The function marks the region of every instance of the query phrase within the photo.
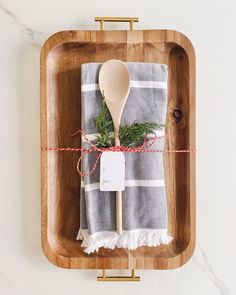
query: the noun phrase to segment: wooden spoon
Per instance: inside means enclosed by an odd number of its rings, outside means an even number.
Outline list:
[[[114,128],[114,132],[115,146],[120,146],[119,134],[119,130],[121,117],[123,110],[125,104],[129,93],[131,81],[130,74],[128,68],[125,63],[119,60],[112,59],[105,62],[102,66],[99,73],[99,86],[101,91],[105,98],[105,102],[110,112],[113,122]],[[116,220],[117,232],[119,235],[122,234],[122,192],[118,191],[116,194]]]

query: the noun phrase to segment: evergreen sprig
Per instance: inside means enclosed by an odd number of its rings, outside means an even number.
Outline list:
[[[122,145],[124,146],[133,147],[138,145],[142,143],[149,133],[150,134],[155,134],[154,129],[160,129],[162,125],[156,123],[148,122],[140,123],[134,122],[133,124],[124,126],[119,129],[119,137]]]
[[[142,143],[147,136],[147,135],[152,133],[155,134],[154,129],[161,129],[162,127],[166,127],[166,125],[151,122],[147,122],[141,123],[135,122],[132,124],[130,124],[120,127],[119,131],[119,135],[120,141],[123,146],[133,147],[138,145]],[[107,107],[104,101],[103,102],[102,108],[98,116],[94,118],[95,125],[99,134],[95,139],[94,144],[98,147],[102,147],[102,148],[114,146],[114,136],[112,132],[113,128],[113,124],[111,116]]]
[[[96,116],[94,120],[96,128],[99,134],[96,138],[95,141],[95,145],[99,147],[110,147],[114,145],[114,139],[112,135],[113,122],[111,116],[107,107],[104,101],[103,102],[102,108],[98,116]]]

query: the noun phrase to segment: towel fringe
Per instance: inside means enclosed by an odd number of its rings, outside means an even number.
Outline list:
[[[90,235],[87,229],[80,229],[77,236],[77,240],[81,240],[83,241],[81,245],[83,247],[85,247],[84,252],[88,254],[95,252],[98,252],[99,248],[103,247],[107,249],[122,248],[126,248],[129,250],[133,250],[139,247],[143,246],[154,247],[158,246],[162,244],[168,244],[174,239],[167,233],[167,229],[139,229],[127,231],[123,231],[122,235],[118,236],[116,232],[112,231],[108,231],[100,232]]]

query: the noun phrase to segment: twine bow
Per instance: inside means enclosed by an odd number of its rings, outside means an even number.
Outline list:
[[[142,145],[135,147],[119,146],[115,146],[103,148],[98,147],[91,142],[88,138],[86,134],[83,130],[79,129],[79,130],[72,134],[71,136],[74,137],[80,134],[85,140],[87,142],[90,144],[91,148],[88,149],[84,148],[74,148],[66,147],[68,148],[50,147],[41,147],[41,150],[52,151],[68,151],[81,152],[81,154],[77,162],[77,170],[80,175],[81,176],[85,177],[86,176],[90,176],[96,169],[100,158],[103,152],[107,151],[114,152],[137,153],[151,153],[155,152],[174,153],[185,153],[196,152],[196,150],[194,149],[171,150],[168,150],[146,149],[152,146],[156,141],[157,140],[162,138],[165,136],[154,136],[153,138],[149,139],[145,138],[142,144]],[[82,171],[82,170],[80,166],[81,162],[85,155],[86,155],[93,152],[99,152],[99,153],[95,161],[92,166],[91,170],[90,170],[86,172]]]

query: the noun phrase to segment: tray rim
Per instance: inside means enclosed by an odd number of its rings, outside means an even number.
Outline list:
[[[190,40],[183,34],[177,31],[164,29],[161,30],[151,29],[145,30],[102,30],[68,30],[57,32],[50,36],[45,42],[41,49],[40,56],[40,130],[41,146],[47,146],[47,102],[47,84],[45,79],[47,71],[46,63],[50,52],[57,47],[67,43],[71,43],[75,42],[79,43],[128,43],[129,39],[132,41],[133,35],[138,37],[144,32],[150,33],[150,38],[144,41],[140,39],[137,43],[149,43],[158,42],[173,43],[183,48],[185,51],[189,60],[189,70],[190,74],[189,89],[189,99],[191,103],[189,121],[189,145],[190,149],[195,149],[195,106],[196,102],[195,93],[195,79],[196,73],[195,50]],[[177,255],[172,257],[148,257],[147,260],[151,260],[156,268],[145,267],[141,268],[135,266],[140,258],[114,257],[102,257],[98,259],[111,260],[118,260],[120,265],[129,265],[122,269],[174,269],[182,266],[190,259],[194,252],[196,241],[196,158],[193,152],[190,156],[190,223],[190,237],[188,245],[183,251]],[[47,200],[48,196],[47,185],[47,165],[48,153],[41,152],[41,243],[45,256],[50,262],[59,267],[70,269],[100,269],[88,266],[94,264],[96,267],[97,257],[68,257],[55,253],[49,241],[47,229],[48,227],[48,207]],[[118,36],[117,42],[113,40],[109,41],[109,32]],[[102,34],[105,39],[100,42],[96,42],[96,35]],[[119,39],[119,36],[125,32],[127,39]],[[160,268],[158,264],[167,266],[164,268]],[[128,259],[132,259],[133,263],[128,262]],[[109,269],[117,269],[117,267]]]

